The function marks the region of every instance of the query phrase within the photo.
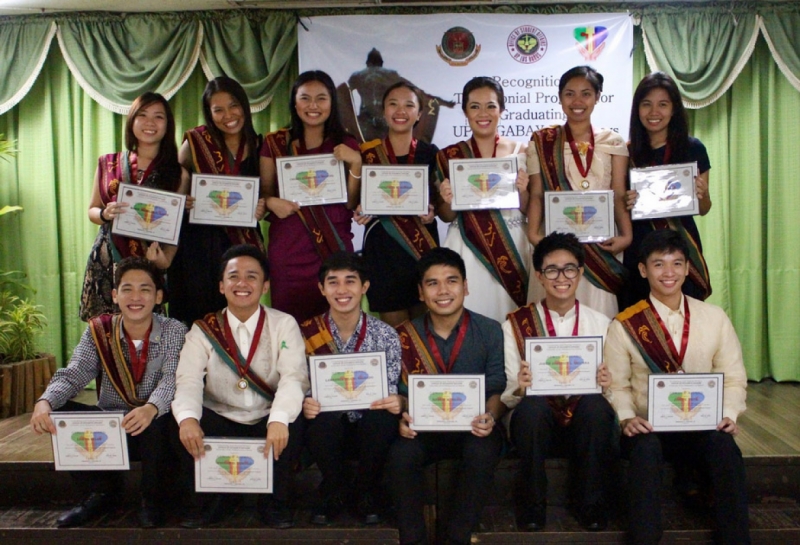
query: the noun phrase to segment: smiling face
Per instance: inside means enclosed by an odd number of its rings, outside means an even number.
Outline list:
[[[663,252],[651,253],[644,264],[639,263],[638,267],[642,277],[647,279],[650,287],[651,295],[672,309],[676,303],[675,299],[680,299],[681,289],[689,271],[687,260],[683,253],[679,251],[669,253]]]
[[[465,296],[469,294],[467,283],[457,268],[447,265],[433,265],[425,273],[421,283],[418,287],[420,299],[428,308],[432,314],[441,317],[448,317],[462,312]]]
[[[332,104],[331,96],[324,84],[318,81],[310,81],[298,87],[295,97],[295,108],[298,115],[304,126],[310,127],[323,126],[329,117],[331,112]]]
[[[269,281],[264,278],[264,272],[257,260],[248,256],[240,256],[229,260],[225,268],[220,285],[220,292],[226,297],[228,308],[238,318],[243,321],[250,317],[259,307],[260,297],[269,291]]]
[[[212,95],[209,104],[213,122],[216,127],[225,135],[235,135],[240,133],[243,129],[245,121],[245,115],[242,105],[236,100],[234,96],[226,92],[219,92]]]
[[[132,130],[139,146],[146,144],[159,144],[163,139],[166,133],[167,127],[167,114],[164,105],[159,102],[153,102],[138,111],[133,121]]]
[[[469,124],[472,131],[475,136],[493,137],[496,133],[502,111],[500,107],[497,94],[493,89],[486,87],[481,87],[470,92],[467,100],[465,113]]]
[[[542,271],[536,271],[536,277],[545,289],[547,302],[550,307],[556,307],[555,302],[574,302],[576,291],[583,274],[583,267],[579,266],[577,258],[570,252],[564,249],[560,249],[551,252],[544,257],[542,264]],[[557,277],[552,280],[547,278],[544,272],[549,269],[561,269]],[[577,269],[577,275],[573,278],[567,278],[564,269]]]
[[[407,133],[413,130],[414,125],[419,119],[421,114],[418,96],[410,89],[406,87],[398,87],[390,92],[384,102],[384,118],[389,128],[389,132],[400,133]]]
[[[118,287],[112,291],[112,299],[120,308],[124,321],[129,324],[141,323],[151,320],[154,307],[162,302],[163,292],[157,289],[153,280],[149,273],[140,269],[133,269],[124,273],[121,278]]]
[[[599,96],[590,82],[585,77],[574,77],[567,82],[560,96],[562,109],[569,121],[575,123],[589,121]]]
[[[343,315],[347,315],[360,312],[362,296],[366,293],[369,287],[369,281],[362,282],[358,273],[352,270],[331,270],[326,273],[323,285],[318,283],[318,287],[330,306],[332,313]]]
[[[644,98],[639,105],[639,117],[640,121],[649,135],[651,140],[666,140],[669,124],[673,115],[673,104],[667,91],[662,88],[653,88]]]

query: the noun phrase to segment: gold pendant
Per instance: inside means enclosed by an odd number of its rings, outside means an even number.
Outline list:
[[[580,184],[581,188],[586,189],[588,189],[590,186],[589,181],[584,179]]]
[[[247,390],[248,386],[248,381],[243,378],[237,382],[237,388],[243,391]]]

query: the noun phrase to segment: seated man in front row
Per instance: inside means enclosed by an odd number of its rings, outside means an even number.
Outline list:
[[[180,322],[153,313],[153,309],[163,299],[163,276],[153,263],[145,258],[129,257],[120,262],[115,273],[115,287],[111,296],[120,309],[120,314],[104,314],[91,319],[67,367],[57,370],[34,409],[30,423],[36,434],[57,432],[50,415],[51,411],[123,411],[127,413],[122,421],[127,435],[130,457],[142,461],[140,525],[147,528],[156,526],[162,517],[162,507],[159,503],[159,488],[162,482],[167,448],[166,423],[175,388],[175,371],[187,328]],[[82,471],[73,473],[76,483],[86,489],[87,498],[78,506],[60,516],[56,522],[59,527],[79,526],[115,507],[121,499],[124,473],[117,471]],[[91,406],[69,401],[100,375],[98,404]]]
[[[400,436],[392,446],[387,469],[391,484],[402,544],[424,543],[426,534],[424,516],[424,469],[426,465],[447,458],[461,459],[461,472],[453,500],[452,514],[446,531],[448,542],[455,544],[469,543],[472,530],[477,522],[492,484],[495,467],[499,461],[503,443],[502,434],[496,424],[506,410],[499,398],[506,386],[503,355],[503,341],[500,323],[466,309],[462,306],[468,291],[464,262],[456,252],[446,248],[436,248],[422,256],[418,263],[420,298],[428,308],[427,314],[397,326],[401,341],[404,384],[408,385],[407,374],[485,374],[486,413],[473,418],[471,432],[416,432],[409,427],[412,418],[404,411],[400,426]]]
[[[683,295],[681,289],[689,270],[687,243],[681,235],[671,230],[658,230],[647,235],[641,244],[639,270],[650,286],[649,297],[621,312],[611,324],[605,346],[605,360],[612,374],[610,400],[617,413],[622,430],[622,455],[630,461],[628,476],[630,496],[629,534],[632,544],[647,545],[659,543],[663,532],[660,505],[661,490],[660,467],[662,456],[677,465],[676,472],[680,474],[683,466],[699,471],[712,485],[715,499],[714,512],[718,542],[726,544],[750,544],[744,468],[741,453],[733,438],[738,432],[736,419],[745,409],[747,379],[740,344],[732,324],[722,309]],[[653,373],[724,373],[723,417],[716,430],[683,432],[655,433],[648,419],[648,374]]]
[[[574,235],[555,232],[545,237],[534,249],[533,264],[536,276],[547,294],[541,302],[529,304],[509,314],[507,321],[503,324],[507,387],[502,399],[506,406],[513,411],[510,421],[511,438],[521,457],[514,491],[518,524],[523,530],[534,531],[543,529],[546,521],[547,476],[545,470],[545,458],[555,452],[566,451],[570,459],[571,480],[577,493],[572,499],[576,503],[578,517],[585,528],[592,531],[605,530],[608,520],[605,493],[609,485],[607,477],[614,462],[615,413],[602,394],[562,396],[525,396],[525,390],[533,382],[529,364],[525,360],[525,338],[534,337],[605,336],[610,320],[604,315],[579,303],[574,296],[583,275],[584,251],[582,245]],[[610,375],[604,363],[597,369],[597,383],[604,388],[610,386]]]
[[[306,435],[309,449],[323,476],[322,488],[323,506],[311,517],[314,524],[327,524],[338,514],[351,487],[346,477],[345,444],[353,444],[358,455],[358,467],[354,485],[357,514],[364,524],[379,523],[380,486],[386,457],[392,442],[397,436],[399,416],[403,403],[397,391],[401,365],[400,343],[396,330],[389,325],[361,311],[362,297],[370,287],[362,259],[354,253],[338,252],[323,262],[319,272],[319,288],[330,306],[330,311],[303,322],[300,327],[305,339],[307,354],[312,355],[383,351],[386,355],[389,397],[371,403],[370,410],[320,412],[320,402],[310,397],[305,398],[303,409],[306,420]]]
[[[273,494],[259,496],[258,501],[259,514],[266,524],[280,529],[293,526],[292,513],[288,506],[293,466],[301,444],[299,415],[309,382],[303,340],[296,321],[289,315],[260,305],[260,297],[269,291],[269,267],[265,256],[255,246],[239,245],[229,249],[222,257],[220,289],[227,301],[227,308],[197,321],[187,335],[176,373],[176,392],[172,407],[179,429],[177,433],[185,450],[181,449],[181,476],[186,502],[186,514],[181,526],[195,528],[215,522],[222,516],[223,502],[221,494],[210,495],[201,511],[199,495],[194,490],[194,460],[204,455],[203,436],[266,438],[264,456],[273,448],[274,459]]]

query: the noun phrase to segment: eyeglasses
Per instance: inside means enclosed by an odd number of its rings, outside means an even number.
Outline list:
[[[573,279],[577,277],[579,272],[579,267],[575,265],[568,265],[562,268],[550,267],[541,270],[541,272],[547,280],[556,280],[562,272],[566,279]]]

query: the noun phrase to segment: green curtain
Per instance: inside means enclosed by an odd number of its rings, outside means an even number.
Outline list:
[[[800,6],[794,5],[762,11],[759,23],[762,33],[768,44],[773,57],[784,75],[796,90],[800,90],[800,42],[798,38],[800,34]]]
[[[287,79],[296,58],[297,44],[296,17],[288,12],[269,13],[265,16],[257,18],[237,11],[216,15],[203,20],[204,40],[201,52],[201,64],[208,80],[225,74],[242,84],[251,102],[251,109],[255,112],[263,110],[273,98],[274,89]]]
[[[648,63],[655,70],[661,70],[673,77],[681,90],[686,106],[692,108],[706,107],[722,96],[736,79],[752,52],[759,31],[755,13],[741,13],[693,8],[694,9],[646,11],[642,16],[641,24]]]
[[[115,112],[126,114],[131,102],[145,91],[157,91],[169,99],[177,92],[192,72],[198,59],[202,37],[202,28],[199,22],[175,14],[151,15],[99,16],[94,19],[70,19],[58,22],[58,38],[64,57],[74,76],[89,95],[105,107]]]
[[[32,23],[9,21],[0,25],[0,72],[0,114],[5,113],[18,103],[28,92],[33,85],[45,61],[50,44],[56,32],[56,25],[52,21],[30,22]]]

